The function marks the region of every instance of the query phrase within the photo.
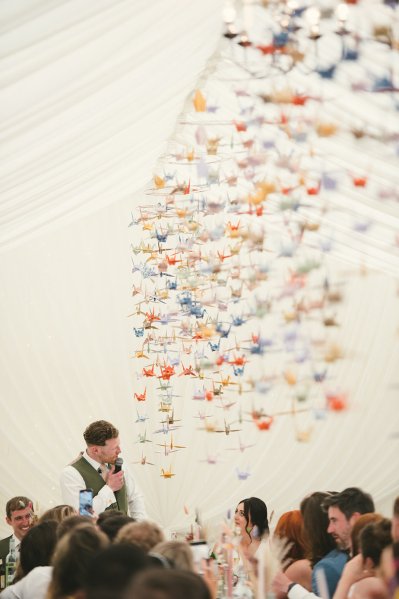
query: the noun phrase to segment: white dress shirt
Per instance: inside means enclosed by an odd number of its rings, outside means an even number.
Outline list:
[[[12,535],[13,539],[14,537],[16,555],[17,561],[19,560],[20,552],[20,548],[21,540],[17,538],[17,537],[14,532]]]
[[[321,599],[320,597],[309,591],[297,583],[288,593],[288,599]]]
[[[52,566],[40,566],[35,568],[19,581],[3,590],[0,594],[0,599],[45,599],[52,574]]]
[[[85,488],[85,483],[83,478],[76,468],[71,465],[67,465],[62,471],[60,479],[61,492],[64,503],[73,506],[78,512],[79,508],[79,491]],[[124,479],[126,487],[129,515],[137,521],[147,519],[143,496],[138,486],[133,477],[124,466]],[[111,488],[105,484],[93,499],[93,508],[95,513],[99,514],[104,511],[112,504],[116,502],[116,498]],[[83,456],[95,470],[98,470],[100,464],[89,456],[85,450]]]

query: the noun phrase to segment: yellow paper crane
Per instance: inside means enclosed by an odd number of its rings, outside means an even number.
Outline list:
[[[154,182],[155,186],[157,189],[161,189],[164,188],[165,184],[165,179],[157,175],[154,175]]]
[[[205,112],[206,110],[206,100],[200,90],[196,90],[193,100],[193,104],[196,112]]]

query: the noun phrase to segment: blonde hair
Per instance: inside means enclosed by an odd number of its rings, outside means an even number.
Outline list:
[[[177,569],[186,571],[195,572],[195,569],[193,555],[191,548],[185,541],[165,541],[157,544],[151,551],[151,555],[155,556],[160,555],[164,557],[169,561],[171,566]]]
[[[115,539],[115,543],[132,543],[139,546],[147,553],[157,544],[165,540],[164,534],[161,528],[156,523],[148,521],[141,521],[127,524],[121,528]]]
[[[39,519],[39,523],[49,520],[54,520],[59,523],[68,517],[78,515],[76,509],[69,505],[65,504],[61,504],[49,509],[43,513]]]

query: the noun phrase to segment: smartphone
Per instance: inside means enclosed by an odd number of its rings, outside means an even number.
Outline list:
[[[208,545],[206,541],[202,540],[203,541],[195,541],[189,542],[193,553],[194,563],[198,572],[202,574],[202,567],[201,569],[203,559],[208,559],[210,554],[210,550]]]
[[[93,491],[90,487],[79,491],[79,514],[83,516],[88,516],[93,517]]]

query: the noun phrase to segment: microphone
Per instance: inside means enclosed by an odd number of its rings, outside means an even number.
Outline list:
[[[122,470],[123,460],[121,457],[117,457],[119,458],[116,458],[114,466],[115,466],[114,470],[114,474],[119,472]]]

